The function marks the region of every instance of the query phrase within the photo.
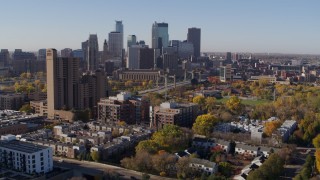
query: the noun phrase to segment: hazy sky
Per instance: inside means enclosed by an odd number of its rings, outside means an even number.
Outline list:
[[[169,23],[169,39],[186,40],[188,27],[201,27],[202,34],[201,51],[261,52],[298,53],[320,54],[320,0],[314,0],[186,0],[58,0],[5,0],[1,3],[0,18],[0,49],[7,49],[11,51],[17,48],[29,51],[33,51],[43,48],[54,48],[58,49],[67,48],[77,49],[81,48],[81,42],[87,39],[90,33],[97,33],[99,41],[99,48],[102,49],[103,40],[107,38],[109,32],[115,29],[115,20],[122,20],[124,25],[124,36],[125,42],[128,34],[135,34],[139,40],[145,40],[147,44],[151,45],[151,26],[154,21]]]

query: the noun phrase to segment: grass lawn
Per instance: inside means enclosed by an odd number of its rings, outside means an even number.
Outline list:
[[[255,106],[258,105],[271,102],[273,101],[262,99],[256,99],[258,100],[250,99],[241,99],[242,104],[247,105]],[[221,99],[217,99],[217,102],[225,103],[229,98],[230,97],[225,97]]]

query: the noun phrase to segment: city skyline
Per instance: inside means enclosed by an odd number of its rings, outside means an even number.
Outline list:
[[[239,52],[268,53],[320,54],[320,26],[316,23],[320,13],[317,9],[320,2],[312,0],[307,3],[296,0],[258,2],[250,0],[240,2],[236,1],[221,2],[217,1],[178,1],[153,2],[149,1],[97,1],[91,2],[81,1],[42,1],[36,0],[27,2],[16,0],[2,2],[3,9],[0,13],[2,17],[2,29],[0,35],[0,49],[8,49],[12,51],[16,49],[22,49],[26,51],[36,51],[42,48],[51,48],[62,49],[66,48],[81,49],[81,42],[85,41],[90,34],[97,34],[98,36],[100,50],[102,50],[104,39],[108,39],[108,33],[114,30],[114,21],[123,21],[124,39],[131,34],[135,34],[138,40],[144,40],[151,48],[151,33],[152,25],[155,21],[168,23],[169,40],[186,40],[189,27],[201,28],[201,52],[220,52],[224,51]]]

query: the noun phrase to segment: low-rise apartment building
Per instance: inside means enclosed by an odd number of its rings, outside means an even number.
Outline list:
[[[151,126],[158,129],[158,128],[162,128],[165,124],[171,124],[183,127],[192,127],[192,126],[194,122],[197,117],[199,108],[197,104],[193,103],[180,103],[166,102],[161,104],[161,105],[154,108],[153,118],[153,122],[151,122]]]
[[[48,147],[34,144],[15,140],[15,136],[11,135],[1,136],[0,147],[0,162],[9,168],[20,171],[30,174],[35,173],[47,173],[53,170],[52,148]]]

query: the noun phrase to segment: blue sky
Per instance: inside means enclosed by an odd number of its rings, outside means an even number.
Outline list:
[[[115,27],[115,20],[123,20],[125,37],[129,34],[135,34],[139,40],[145,40],[147,44],[151,44],[151,26],[154,21],[169,23],[169,38],[182,40],[186,39],[188,27],[198,27],[202,29],[202,51],[262,52],[297,53],[320,54],[320,0],[264,0],[156,0],[47,0],[6,0],[1,2],[0,19],[0,48],[5,48],[11,50],[19,48],[29,51],[52,47],[57,49],[68,48],[77,49],[81,47],[81,42],[87,39],[90,33],[97,33],[98,35],[100,49],[102,49],[102,42]]]

